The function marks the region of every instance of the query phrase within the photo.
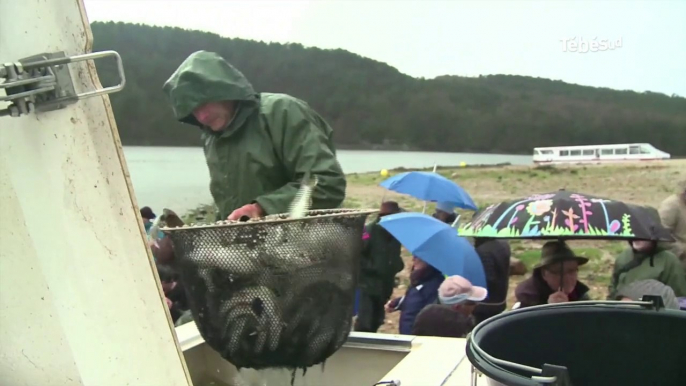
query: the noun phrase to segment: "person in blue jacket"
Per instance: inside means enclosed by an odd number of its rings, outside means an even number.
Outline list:
[[[140,214],[143,220],[143,221],[145,228],[146,233],[148,233],[151,227],[156,216],[155,214],[150,207],[146,206],[142,208],[140,208]]]
[[[420,311],[426,306],[437,302],[438,296],[438,290],[445,278],[443,274],[435,268],[414,255],[413,260],[413,268],[410,278],[410,284],[404,296],[390,300],[385,306],[386,312],[390,313],[396,311],[400,311],[399,332],[401,334],[411,335],[414,322]]]
[[[151,244],[152,241],[150,237],[150,231],[154,223],[154,221],[157,217],[150,207],[146,206],[140,209],[141,218],[142,217],[146,233]],[[161,239],[165,237],[164,232],[158,231],[157,239]]]

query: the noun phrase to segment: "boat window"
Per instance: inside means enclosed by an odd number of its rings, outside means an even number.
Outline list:
[[[601,152],[602,155],[613,155],[613,149],[602,149]]]
[[[561,150],[560,152],[560,156],[567,156],[569,155],[569,151],[565,150]]]
[[[646,146],[641,146],[640,149],[640,153],[643,154],[651,154],[651,149]]]
[[[572,150],[571,152],[570,150],[570,155],[573,156],[577,156],[581,155],[581,150]]]
[[[632,146],[631,148],[630,146],[629,153],[632,154],[640,154],[640,150],[638,146]]]
[[[628,153],[628,150],[625,148],[621,148],[619,149],[615,149],[614,154],[618,154],[623,155]]]
[[[542,150],[541,153],[545,155],[552,155],[555,153],[551,150]]]
[[[595,150],[591,149],[586,149],[588,150],[583,150],[583,155],[591,155],[591,156],[595,154]]]

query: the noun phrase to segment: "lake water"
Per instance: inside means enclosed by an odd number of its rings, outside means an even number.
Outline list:
[[[212,199],[209,190],[209,175],[204,158],[202,148],[154,147],[124,147],[124,152],[139,206],[149,206],[156,212],[160,212],[162,208],[167,207],[181,213],[194,208],[201,204],[211,203]],[[446,166],[456,166],[463,162],[470,164],[488,164],[509,163],[519,165],[527,165],[532,163],[532,156],[487,154],[417,152],[338,150],[338,158],[345,173],[355,173],[376,171],[401,167],[414,168],[431,167],[435,164]]]

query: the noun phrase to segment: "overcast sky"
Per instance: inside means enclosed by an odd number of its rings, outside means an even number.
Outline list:
[[[340,48],[386,63],[411,76],[431,78],[441,75],[477,76],[481,74],[513,74],[558,79],[571,83],[624,90],[649,91],[686,96],[686,0],[623,1],[619,0],[577,1],[556,1],[436,0],[432,1],[390,0],[368,1],[359,0],[271,1],[206,0],[84,0],[90,21],[119,21],[209,31],[227,37],[277,42],[294,42],[322,48]]]

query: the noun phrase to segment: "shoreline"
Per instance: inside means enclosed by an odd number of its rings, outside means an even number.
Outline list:
[[[371,146],[349,146],[336,144],[336,150],[351,151],[387,152],[399,152],[422,153],[453,154],[478,154],[489,155],[512,156],[532,156],[532,151],[522,152],[516,152],[512,153],[496,151],[480,151],[469,149],[457,151],[445,151],[421,149],[408,147],[409,148],[394,146],[381,147]],[[129,147],[131,148],[140,147],[157,148],[155,147],[178,148],[202,148],[202,144],[129,144],[124,143],[121,147]]]
[[[492,177],[499,181],[511,175],[517,175],[517,183],[527,179],[547,178],[546,176],[556,176],[567,175],[569,181],[565,181],[564,186],[559,186],[558,189],[581,181],[580,173],[587,171],[615,169],[626,171],[681,167],[685,175],[681,178],[686,178],[686,158],[673,159],[647,162],[637,161],[592,164],[586,163],[547,165],[515,165],[509,162],[493,164],[437,165],[435,170],[448,179],[459,180],[461,187],[463,179],[489,181]],[[385,178],[380,176],[380,170],[371,172],[347,173],[348,187],[345,200],[342,207],[358,208],[365,207],[364,200],[360,199],[359,187],[386,191],[377,185]],[[194,208],[186,211],[180,216],[185,222],[215,221],[216,209],[213,203],[200,203]],[[414,171],[433,171],[433,167],[417,168],[398,167],[386,169],[392,174]],[[491,203],[492,199],[476,203],[480,208]],[[390,192],[389,195],[402,197],[402,201],[407,201],[408,196],[400,195]],[[497,193],[501,193],[507,190],[505,185],[500,185]],[[511,173],[497,173],[506,170]],[[473,193],[480,194],[476,188]],[[611,177],[613,173],[604,173]],[[384,192],[379,198],[386,196]],[[662,185],[664,191],[666,186]],[[589,193],[589,189],[584,189]],[[671,174],[680,172],[675,171]]]
[[[181,215],[182,220],[187,223],[194,222],[211,221],[207,218],[216,214],[216,207],[212,204],[205,204],[199,204],[196,208],[188,210]],[[511,166],[515,166],[508,162],[504,163],[492,164],[465,164],[464,166],[456,165],[436,165],[436,171],[441,171],[457,169],[494,168],[502,168]],[[396,167],[397,168],[386,169],[391,173],[400,173],[414,171],[433,171],[434,167],[418,168]],[[353,177],[369,175],[380,175],[380,170],[377,172],[345,173],[346,177]],[[344,202],[349,202],[348,197],[346,197]],[[525,167],[534,167],[534,165],[530,166],[522,166]]]

